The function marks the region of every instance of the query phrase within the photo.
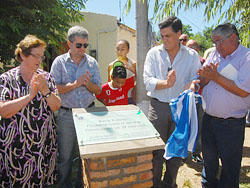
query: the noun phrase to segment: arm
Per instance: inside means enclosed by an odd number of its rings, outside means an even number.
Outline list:
[[[86,86],[89,82],[91,76],[88,72],[87,70],[86,74],[81,75],[79,78],[72,83],[68,83],[64,85],[60,84],[57,85],[57,87],[59,94],[64,94],[69,92],[81,86]]]
[[[111,76],[110,73],[113,66],[113,64],[111,62],[108,67],[108,82],[112,81],[111,80]]]
[[[77,88],[77,86],[76,81],[73,83],[67,83],[66,85],[58,84],[56,85],[58,90],[59,95],[60,94],[64,94],[69,92],[76,88]]]
[[[52,111],[55,111],[59,109],[61,105],[61,101],[60,97],[56,95],[52,92],[51,92],[50,96],[47,98],[45,98],[49,106]],[[46,94],[44,95],[43,93],[44,97]]]
[[[0,116],[4,118],[9,118],[16,114],[17,113],[29,103],[33,98],[30,94],[16,99],[9,101],[1,101],[0,104]]]
[[[144,70],[143,75],[144,83],[146,87],[146,90],[151,92],[157,89],[159,89],[157,90],[169,88],[173,86],[176,80],[175,70],[173,70],[169,71],[165,81],[164,77],[163,79],[159,79],[159,75],[157,75],[159,70],[158,71],[156,70],[158,65],[156,65],[156,58],[153,53],[155,53],[154,52],[150,50],[147,55],[146,58],[144,65]]]
[[[59,97],[52,92],[50,91],[49,87],[45,78],[45,74],[38,74],[40,75],[36,75],[37,79],[37,83],[38,89],[42,94],[44,96],[50,92],[51,92],[50,96],[44,99],[47,101],[48,105],[52,111],[55,111],[59,109],[61,105],[61,101],[60,97]]]
[[[87,89],[91,92],[96,95],[100,94],[101,92],[102,85],[100,72],[99,67],[97,62],[91,67],[91,71],[92,75],[90,75],[89,79],[86,81],[88,81],[85,85]]]
[[[128,63],[129,62],[125,63],[124,62],[124,67],[129,70],[136,75],[136,63],[134,62],[132,62],[132,66],[129,66]]]
[[[104,90],[105,90],[103,87],[105,86],[102,86],[102,91],[99,95],[96,95],[97,100],[104,104],[106,106],[105,98],[106,100],[106,98]]]
[[[36,79],[33,75],[31,82],[30,83],[30,91],[28,95],[12,100],[8,101],[1,101],[0,104],[0,116],[2,116],[4,118],[9,118],[16,114],[17,113],[23,108],[37,95],[38,91],[37,82],[36,83]]]
[[[212,80],[225,89],[230,92],[238,96],[242,97],[246,97],[250,94],[249,93],[241,89],[236,85],[234,81],[229,79],[225,77],[219,73],[217,71],[218,63],[215,64],[211,63],[211,64],[206,66],[201,69],[200,68],[199,74],[207,80]]]
[[[87,84],[85,84],[85,86],[88,90],[96,95],[100,94],[101,92],[101,91],[100,87],[96,84],[95,84],[90,81],[89,80]]]
[[[159,80],[156,85],[156,88],[154,89],[158,90],[170,88],[174,86],[176,79],[175,70],[171,70],[167,76],[167,79],[165,80]]]

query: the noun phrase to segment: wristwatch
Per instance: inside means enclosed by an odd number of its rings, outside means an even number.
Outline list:
[[[43,96],[43,97],[47,98],[51,95],[51,91],[48,91],[50,92]]]

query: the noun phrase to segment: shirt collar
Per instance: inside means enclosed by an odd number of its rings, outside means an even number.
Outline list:
[[[74,63],[74,62],[71,57],[70,54],[70,49],[66,54],[66,62],[70,62]],[[87,58],[86,55],[85,53],[81,61],[81,62],[84,61],[85,58]]]
[[[112,82],[110,82],[112,81],[108,82],[109,87],[113,90],[117,90],[119,88],[115,88],[112,86]]]
[[[229,55],[229,57],[232,57],[236,55],[241,51],[242,47],[242,45],[240,43],[237,48],[234,52]]]
[[[70,50],[69,50],[66,55],[66,61],[71,60],[69,61],[73,61],[71,58],[70,54]]]
[[[166,51],[167,52],[164,46],[164,44],[162,44],[159,46],[159,50],[162,51]],[[180,41],[180,50],[178,51],[185,49],[185,47]]]

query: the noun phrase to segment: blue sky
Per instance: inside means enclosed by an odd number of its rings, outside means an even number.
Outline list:
[[[135,14],[135,0],[132,0],[131,10],[128,14],[128,15],[123,14],[123,10],[126,2],[126,0],[88,0],[86,4],[85,3],[86,9],[83,11],[92,12],[106,14],[114,16],[116,16],[118,20],[121,16],[122,22],[122,23],[134,29],[135,29],[136,25]],[[209,27],[218,22],[216,21],[218,20],[213,20],[208,23],[205,23],[204,20],[203,11],[204,13],[204,7],[198,10],[194,9],[191,11],[180,11],[180,13],[176,16],[180,18],[183,24],[187,25],[188,24],[192,27],[192,31],[193,33],[202,32],[205,27],[205,26]],[[150,0],[149,9],[149,17],[150,19],[153,15],[153,10],[154,0]],[[153,23],[153,28],[157,33],[158,29],[157,23]]]

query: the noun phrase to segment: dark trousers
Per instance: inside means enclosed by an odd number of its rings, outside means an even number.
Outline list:
[[[163,158],[164,150],[156,150],[154,151],[153,152],[153,187],[156,188],[162,187],[167,188],[173,188],[177,187],[176,182],[176,178],[182,159],[180,158],[173,158],[169,160],[166,160]],[[160,134],[160,136],[165,143],[175,129],[175,124],[173,121],[169,105],[170,104],[162,102],[155,100],[157,99],[152,99],[149,108],[149,112],[148,117],[151,122],[155,128]],[[163,164],[165,160],[166,164],[166,171],[164,175],[163,182],[161,182]]]
[[[244,139],[245,129],[245,118],[238,118],[222,119],[211,116],[205,113],[203,117],[202,134],[202,152],[204,161],[204,165],[202,173],[202,184],[203,188],[239,188],[239,177],[241,165],[242,156]],[[221,174],[219,174],[219,158],[222,164],[222,169]]]
[[[202,120],[204,112],[203,107],[202,109],[202,104],[198,103],[196,105],[197,110],[198,126],[198,133],[197,138],[195,151],[192,153],[195,155],[199,155],[201,153],[202,149],[201,136],[202,124]]]

